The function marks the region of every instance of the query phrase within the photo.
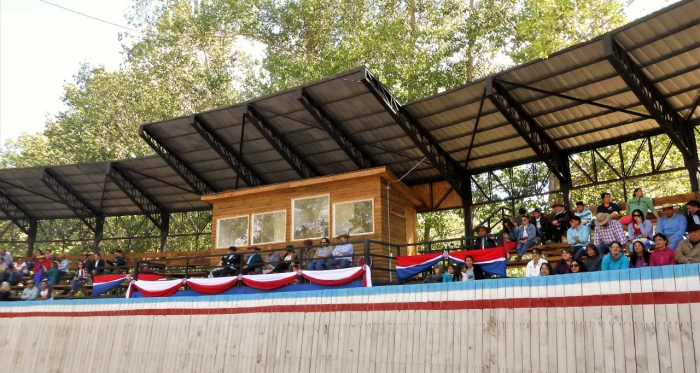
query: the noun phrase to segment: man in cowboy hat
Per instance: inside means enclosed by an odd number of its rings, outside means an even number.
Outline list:
[[[694,224],[700,225],[700,202],[694,199],[687,202],[686,207],[686,215],[688,227],[689,225]]]
[[[494,238],[486,236],[491,232],[489,228],[483,225],[480,225],[475,228],[475,231],[479,237],[475,237],[475,242],[474,249],[484,249],[489,248],[496,247],[496,242]]]
[[[673,204],[668,203],[661,206],[663,214],[657,221],[657,227],[656,232],[664,234],[668,239],[668,248],[675,250],[680,242],[682,241],[687,228],[687,220],[685,217],[675,213]]]
[[[679,264],[700,263],[700,225],[694,223],[687,226],[687,230],[689,238],[680,242],[674,253],[674,257]]]
[[[354,252],[352,244],[348,243],[349,238],[350,238],[349,234],[342,234],[337,237],[340,241],[340,244],[336,245],[332,253],[333,259],[328,260],[326,263],[326,268],[329,270],[335,269],[335,265],[340,265],[341,268],[349,268],[352,264],[353,254]]]
[[[610,214],[601,212],[596,214],[595,223],[596,227],[594,237],[594,243],[601,254],[606,254],[610,251],[609,247],[612,242],[617,241],[624,247],[627,241],[627,238],[621,225],[618,221],[610,218]]]
[[[39,292],[38,289],[35,285],[35,281],[31,279],[26,281],[26,286],[23,291],[21,297],[22,300],[29,301],[37,300]]]
[[[238,274],[235,266],[241,264],[241,255],[237,253],[237,246],[230,246],[228,250],[228,254],[222,257],[221,264],[224,268],[212,272],[212,277],[224,277]]]
[[[561,237],[566,234],[570,224],[570,219],[571,215],[569,211],[565,209],[564,203],[560,201],[555,201],[552,206],[554,211],[546,233],[547,243],[556,242],[561,244]]]

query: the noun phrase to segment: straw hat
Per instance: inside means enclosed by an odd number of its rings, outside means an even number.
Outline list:
[[[604,225],[609,221],[610,215],[606,213],[598,213],[596,214],[595,225],[600,226]]]

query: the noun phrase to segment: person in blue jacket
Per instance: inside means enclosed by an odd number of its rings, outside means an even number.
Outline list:
[[[687,221],[686,217],[675,213],[673,204],[665,204],[662,206],[663,214],[657,221],[657,226],[656,233],[661,233],[668,237],[668,243],[667,247],[675,250],[679,243],[683,240],[687,227]]]
[[[622,254],[622,245],[619,241],[614,241],[609,245],[610,252],[602,258],[601,270],[604,271],[611,270],[628,269],[630,265],[630,262],[626,255]]]
[[[521,221],[522,225],[518,228],[516,252],[517,252],[517,260],[520,261],[522,260],[522,256],[528,251],[526,250],[536,244],[536,237],[537,233],[534,225],[530,224],[529,218],[526,216],[522,216]]]

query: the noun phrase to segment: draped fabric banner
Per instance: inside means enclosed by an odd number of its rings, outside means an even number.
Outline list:
[[[433,253],[413,256],[397,256],[396,261],[397,277],[399,281],[403,281],[417,274],[425,271],[429,269],[435,264],[443,260],[452,260],[458,263],[462,264],[467,256],[472,256],[476,265],[479,265],[482,270],[487,274],[497,275],[501,277],[506,277],[506,273],[507,263],[506,259],[507,253],[506,249],[502,247],[480,250],[469,250],[454,252]]]
[[[259,290],[270,290],[291,284],[301,276],[313,283],[328,286],[338,286],[348,284],[363,275],[363,287],[372,287],[371,270],[366,266],[322,271],[304,271],[268,274],[264,275],[240,275],[236,277],[208,278],[165,281],[132,281],[129,286],[126,297],[130,297],[133,290],[132,286],[146,297],[165,297],[173,295],[181,286],[186,284],[189,288],[202,294],[210,295],[222,293],[234,286],[241,280],[246,285]],[[119,285],[125,278],[114,280]]]
[[[218,278],[190,279],[187,280],[186,283],[191,289],[203,294],[211,295],[221,293],[227,290],[232,287],[238,283],[239,279],[238,277],[220,277]]]
[[[105,275],[98,275],[93,277],[93,283],[100,283],[109,282],[118,279],[123,279],[128,275],[124,274],[109,274]],[[163,280],[165,278],[162,274],[148,273],[138,273],[138,280],[151,281]]]
[[[263,275],[247,275],[241,276],[244,284],[253,288],[261,290],[270,290],[290,284],[300,275],[296,272],[288,272],[286,273],[274,273]]]
[[[130,276],[124,275],[118,275],[117,277],[113,276],[95,276],[93,282],[92,295],[90,296],[95,297],[113,290],[119,287]]]
[[[303,271],[302,276],[311,282],[322,285],[333,286],[344,285],[356,279],[366,272],[366,266],[361,267],[356,267],[326,271]],[[367,287],[371,287],[371,278],[368,284],[363,282],[363,286]]]
[[[148,281],[140,280],[131,282],[127,291],[126,297],[129,298],[134,287],[142,294],[147,297],[167,297],[175,293],[186,282],[182,278],[177,280],[161,281]]]

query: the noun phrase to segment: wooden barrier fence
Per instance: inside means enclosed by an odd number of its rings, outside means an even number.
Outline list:
[[[0,348],[4,353],[6,371],[189,372],[193,371],[290,372],[458,372],[697,372],[700,365],[700,264],[529,278],[521,278],[468,282],[232,296],[207,296],[194,298],[77,300],[70,302],[10,302],[0,306],[0,318],[4,318],[0,332]]]

